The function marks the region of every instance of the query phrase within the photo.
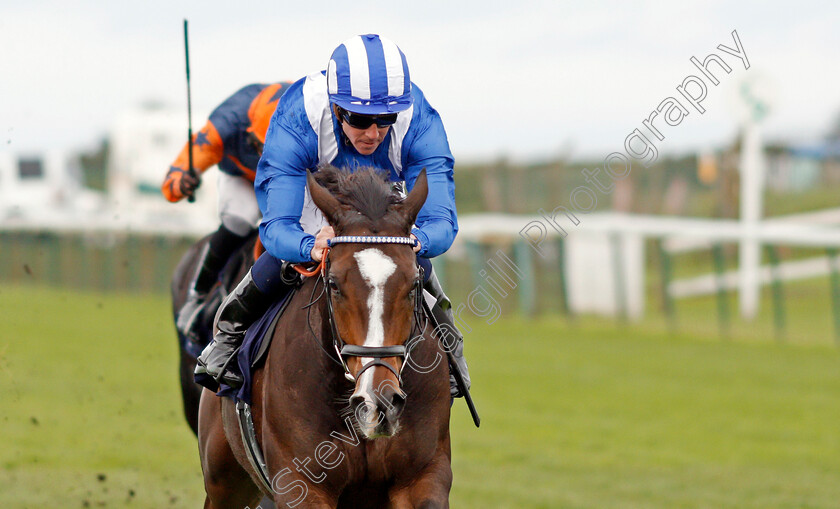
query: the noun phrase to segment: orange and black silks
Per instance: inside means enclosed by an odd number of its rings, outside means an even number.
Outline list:
[[[258,84],[248,85],[232,95],[213,111],[204,127],[193,136],[193,163],[195,171],[202,173],[214,165],[218,165],[220,170],[234,176],[240,176],[253,182],[260,153],[251,136],[252,132],[260,142],[264,142],[268,125],[281,96],[289,87],[290,83],[277,83],[272,85]],[[189,170],[189,144],[186,144],[171,166],[161,187],[163,195],[169,202],[177,202],[185,197],[180,190],[180,180]]]

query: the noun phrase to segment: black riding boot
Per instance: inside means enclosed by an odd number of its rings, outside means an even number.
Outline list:
[[[176,327],[181,334],[195,341],[195,327],[197,320],[205,306],[208,294],[216,282],[230,255],[244,243],[248,236],[239,236],[229,230],[222,224],[203,248],[199,262],[186,299],[179,312],[176,321]]]
[[[442,341],[445,347],[450,350],[457,369],[461,374],[468,391],[470,387],[470,378],[466,361],[463,352],[464,345],[463,336],[455,325],[450,300],[445,294],[433,270],[423,287],[435,298],[435,304],[432,308],[432,313],[439,326],[445,328]],[[463,397],[454,376],[450,365],[450,393],[453,398]]]
[[[239,387],[244,382],[240,374],[227,369],[228,362],[233,362],[233,355],[241,345],[248,327],[261,317],[270,306],[273,299],[259,290],[254,283],[250,270],[238,285],[223,301],[216,316],[214,328],[219,328],[213,341],[207,346],[198,358],[195,374],[206,374],[214,378],[217,382],[224,383],[232,387]]]
[[[181,334],[194,340],[194,326],[206,302],[206,298],[226,260],[220,258],[211,250],[208,243],[203,248],[197,270],[189,289],[187,297],[178,314],[176,321],[176,327]]]

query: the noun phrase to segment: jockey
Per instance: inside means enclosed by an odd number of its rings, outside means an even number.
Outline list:
[[[259,162],[255,184],[256,196],[263,214],[259,235],[266,250],[245,277],[223,302],[215,320],[219,333],[199,357],[196,374],[207,374],[234,387],[243,382],[238,374],[224,368],[241,343],[247,329],[285,289],[281,262],[318,262],[334,233],[310,198],[306,184],[306,171],[327,163],[351,169],[373,166],[389,170],[392,183],[404,181],[410,191],[421,169],[427,169],[428,197],[416,220],[411,236],[420,242],[414,249],[426,275],[425,288],[437,299],[432,311],[440,324],[447,323],[450,331],[456,331],[450,303],[433,272],[429,259],[445,252],[453,242],[458,229],[454,199],[453,160],[441,119],[417,86],[410,82],[408,65],[401,50],[391,41],[373,34],[352,37],[336,48],[325,71],[312,74],[293,84],[282,98],[269,127],[263,155]],[[463,352],[463,337],[457,332],[452,353],[468,385],[469,379]],[[452,397],[461,396],[451,376]]]
[[[176,325],[179,332],[188,337],[195,334],[194,326],[208,294],[231,254],[239,248],[256,229],[261,215],[254,192],[253,183],[269,123],[280,98],[289,87],[290,83],[276,83],[271,85],[259,84],[249,85],[236,92],[214,110],[205,126],[194,136],[193,151],[193,169],[203,172],[217,164],[220,170],[218,178],[219,210],[221,225],[204,247],[185,302],[178,314]],[[162,185],[162,193],[170,203],[193,196],[200,183],[199,173],[189,172],[189,145],[187,143],[170,168]]]

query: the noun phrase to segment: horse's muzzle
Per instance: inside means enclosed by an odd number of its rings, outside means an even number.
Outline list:
[[[350,405],[353,410],[360,428],[367,438],[373,438],[394,435],[399,427],[399,419],[404,409],[406,401],[406,395],[400,388],[396,388],[389,384],[383,384],[381,388],[373,394],[373,399],[363,394],[355,394],[350,399]]]

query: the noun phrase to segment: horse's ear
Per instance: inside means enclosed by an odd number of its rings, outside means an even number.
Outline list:
[[[416,217],[426,200],[428,192],[428,185],[426,173],[426,168],[423,168],[416,179],[413,187],[405,199],[398,205],[398,211],[404,218],[409,227],[414,223]]]
[[[335,226],[337,223],[342,211],[342,205],[329,191],[318,183],[311,172],[307,169],[307,182],[310,194],[314,202],[323,213],[327,219],[331,226]]]

